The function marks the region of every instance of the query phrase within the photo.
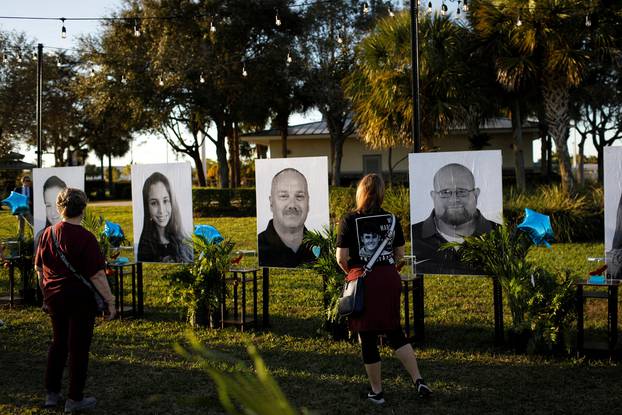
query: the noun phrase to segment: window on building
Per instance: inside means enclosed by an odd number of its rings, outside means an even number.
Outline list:
[[[363,174],[376,173],[382,173],[382,162],[381,155],[363,155]]]

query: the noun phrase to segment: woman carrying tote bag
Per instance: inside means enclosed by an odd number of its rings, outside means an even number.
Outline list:
[[[410,375],[419,396],[426,397],[431,394],[431,390],[422,379],[413,349],[406,339],[400,323],[400,305],[401,281],[396,265],[404,256],[405,239],[399,221],[395,216],[381,208],[385,187],[382,178],[376,174],[368,174],[359,181],[356,192],[356,209],[341,220],[337,242],[337,261],[347,275],[348,280],[356,279],[370,261],[378,249],[382,250],[373,263],[372,269],[365,272],[364,285],[364,301],[363,312],[355,317],[349,316],[348,323],[350,330],[358,332],[364,365],[371,387],[365,398],[376,404],[381,404],[385,402],[381,381],[381,361],[378,349],[378,336],[384,333],[387,337],[387,342]],[[384,239],[388,240],[382,247]]]

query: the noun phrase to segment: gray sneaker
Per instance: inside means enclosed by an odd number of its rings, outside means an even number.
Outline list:
[[[80,401],[75,401],[71,399],[67,399],[65,403],[65,413],[70,413],[76,411],[86,410],[94,408],[96,405],[96,397],[85,397]]]
[[[52,408],[57,406],[60,400],[62,400],[62,395],[59,393],[52,392],[48,392],[46,395],[46,399],[44,405],[45,408]]]

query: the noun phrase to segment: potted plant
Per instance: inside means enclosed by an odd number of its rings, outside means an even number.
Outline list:
[[[224,276],[230,266],[230,257],[234,247],[234,243],[228,240],[220,242],[207,242],[201,238],[195,236],[194,241],[195,245],[195,259],[193,263],[181,266],[179,270],[163,275],[169,283],[171,290],[169,297],[180,303],[186,310],[187,321],[194,327],[205,326],[216,327],[219,322],[221,283]]]
[[[324,328],[330,333],[331,337],[337,340],[349,338],[346,320],[340,317],[338,313],[338,302],[343,288],[345,277],[343,270],[339,266],[336,259],[336,247],[337,235],[334,227],[326,228],[322,231],[311,231],[305,235],[304,243],[312,247],[312,249],[317,255],[317,260],[307,266],[322,276],[323,290],[323,300],[325,320],[324,324]]]

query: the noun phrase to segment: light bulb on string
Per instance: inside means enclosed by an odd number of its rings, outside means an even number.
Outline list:
[[[461,8],[459,4],[457,8],[456,14],[459,15],[461,14]]]
[[[164,82],[162,76],[160,76],[159,79],[158,83],[160,87],[161,86],[164,86]]]
[[[18,53],[16,59],[17,63],[22,63],[23,60],[22,57],[21,53]]]
[[[469,8],[468,4],[468,0],[464,0],[463,3],[463,4],[462,8],[464,12],[468,12]]]
[[[247,77],[248,75],[247,71],[246,70],[245,65],[243,65],[242,74],[243,77]]]
[[[216,28],[214,24],[213,25],[213,21],[210,21],[210,31],[211,33],[215,33],[216,32]]]
[[[369,12],[369,7],[366,1],[363,5],[363,13],[368,14]]]
[[[447,10],[448,10],[447,6],[444,2],[441,7],[441,16],[445,16],[447,14]]]
[[[395,14],[392,9],[391,6],[388,6],[388,14],[390,17],[394,17],[395,15]]]
[[[140,30],[136,21],[134,23],[133,33],[135,37],[140,37],[141,35],[141,34]]]
[[[57,57],[57,61],[56,65],[59,69],[60,68],[62,67],[62,63],[60,57]]]
[[[126,75],[122,75],[121,80],[121,82],[124,86],[127,82],[127,80],[125,76]]]
[[[522,22],[520,18],[520,16],[519,16],[516,22],[516,26],[518,27],[522,26]]]
[[[94,68],[91,68],[90,72],[90,76],[93,77],[94,77],[96,73],[95,72]]]
[[[203,72],[201,72],[199,80],[201,84],[205,83],[205,80]]]
[[[286,61],[288,64],[292,62],[293,59],[292,58],[290,52],[288,52],[287,56]]]
[[[432,1],[428,2],[427,13],[432,13],[433,5],[432,7],[432,2],[430,2]]]
[[[67,37],[67,31],[65,25],[65,18],[61,18],[62,25],[61,32],[61,38],[64,39]]]
[[[585,26],[587,27],[591,27],[592,22],[591,21],[589,15],[586,15],[585,22]]]
[[[277,26],[281,26],[282,23],[278,15],[278,12],[276,12],[275,19],[275,25]]]

